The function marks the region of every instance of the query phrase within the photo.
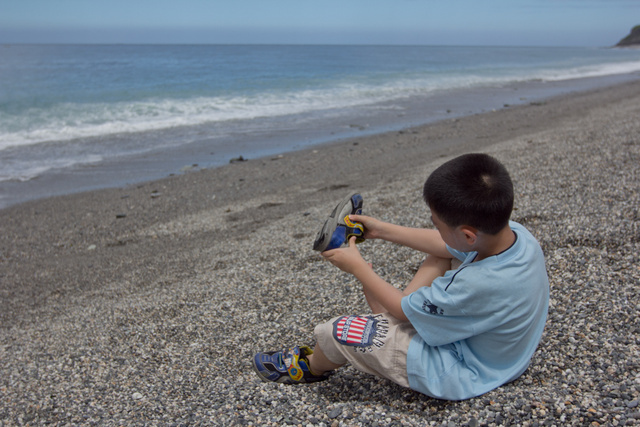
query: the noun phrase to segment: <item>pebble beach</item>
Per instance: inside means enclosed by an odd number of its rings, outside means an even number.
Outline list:
[[[132,186],[38,200],[0,210],[0,425],[187,425],[322,426],[640,425],[640,92],[640,80],[385,134],[357,138],[273,157],[245,161]],[[539,240],[546,256],[552,299],[545,334],[528,370],[519,379],[477,398],[459,402],[439,401],[347,367],[319,384],[289,386],[261,382],[250,367],[253,353],[298,344],[313,345],[313,326],[339,314],[366,313],[366,303],[356,280],[332,266],[311,249],[315,234],[337,201],[353,190],[363,194],[365,214],[407,226],[432,227],[420,190],[430,171],[459,153],[485,151],[501,160],[512,175],[517,199],[512,219],[525,225]],[[383,278],[400,288],[406,285],[424,258],[420,253],[385,242],[365,241],[358,248]]]

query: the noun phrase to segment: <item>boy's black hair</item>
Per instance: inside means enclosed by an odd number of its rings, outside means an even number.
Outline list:
[[[437,168],[428,178],[424,185],[423,194],[425,201],[444,223],[451,227],[463,225],[471,226],[484,233],[495,235],[507,225],[511,215],[514,199],[512,182],[506,169],[497,159],[485,154],[465,154],[449,161]]]

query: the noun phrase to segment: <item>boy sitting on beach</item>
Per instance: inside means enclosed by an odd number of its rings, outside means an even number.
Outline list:
[[[317,342],[314,350],[304,346],[256,354],[253,360],[255,370],[263,380],[287,383],[312,382],[326,379],[333,370],[350,363],[358,370],[382,377],[435,398],[457,400],[478,396],[517,378],[525,371],[541,338],[548,310],[549,286],[542,250],[536,240],[522,225],[509,221],[513,206],[513,187],[508,172],[496,159],[484,154],[467,154],[448,161],[433,172],[426,181],[423,194],[436,230],[411,228],[395,225],[357,214],[347,215],[346,222],[360,222],[364,227],[364,238],[385,240],[428,253],[426,259],[404,291],[399,290],[378,276],[361,255],[355,244],[356,236],[350,237],[347,247],[326,250],[321,254],[338,268],[355,276],[361,283],[372,314],[340,316],[314,328]],[[345,212],[344,207],[354,213],[362,211],[352,196],[349,202],[339,205],[334,212]],[[458,268],[451,270],[452,258],[463,262]],[[333,224],[327,232],[332,233],[340,224]]]

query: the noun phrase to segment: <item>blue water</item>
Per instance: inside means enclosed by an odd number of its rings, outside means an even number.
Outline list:
[[[456,104],[415,113],[415,105],[427,105],[429,100],[447,93],[460,99],[460,93],[486,88],[502,88],[522,82],[560,82],[577,78],[636,73],[640,70],[640,50],[581,48],[442,47],[418,46],[196,46],[68,45],[0,45],[0,182],[28,182],[54,173],[71,172],[115,162],[122,164],[141,156],[165,155],[198,146],[200,166],[216,166],[238,155],[249,157],[287,150],[361,133],[426,122],[457,109],[464,115],[463,107]],[[176,172],[154,170],[158,174]]]

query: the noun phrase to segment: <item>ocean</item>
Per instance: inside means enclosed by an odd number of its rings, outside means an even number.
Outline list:
[[[0,208],[26,200],[58,194],[130,184],[183,172],[188,169],[222,166],[237,157],[250,158],[273,155],[354,136],[392,130],[534,101],[538,98],[584,88],[596,81],[637,78],[640,71],[640,51],[631,49],[585,48],[390,46],[216,45],[0,45]]]

